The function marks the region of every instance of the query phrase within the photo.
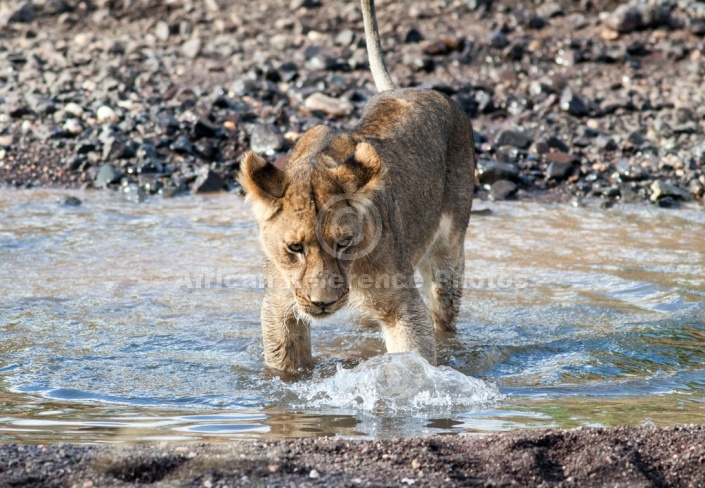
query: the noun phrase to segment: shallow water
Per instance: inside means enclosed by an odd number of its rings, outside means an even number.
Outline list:
[[[75,192],[85,203],[75,208],[56,203],[67,192],[2,190],[0,194],[0,441],[132,442],[332,435],[378,437],[507,430],[526,427],[705,422],[705,211],[695,206],[673,211],[638,205],[605,210],[536,203],[483,203],[475,206],[493,210],[489,216],[473,216],[466,242],[466,292],[456,336],[439,341],[441,367],[431,367],[415,354],[384,356],[380,332],[356,326],[354,316],[342,313],[312,328],[317,366],[303,377],[281,377],[264,368],[258,314],[263,293],[256,225],[237,195],[199,196],[131,203],[110,192]]]

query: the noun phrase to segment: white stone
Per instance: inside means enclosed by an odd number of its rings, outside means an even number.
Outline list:
[[[107,105],[102,105],[104,106],[99,107],[96,113],[96,116],[99,123],[113,123],[118,122],[119,118],[115,111]]]
[[[69,114],[77,118],[82,118],[84,113],[84,109],[79,105],[73,102],[69,102],[64,108],[64,111]]]
[[[67,132],[73,135],[77,135],[81,133],[83,129],[81,122],[75,118],[70,118],[65,121],[63,125],[63,129]]]

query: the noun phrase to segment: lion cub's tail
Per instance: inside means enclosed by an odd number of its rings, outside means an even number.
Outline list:
[[[370,66],[373,78],[378,91],[382,91],[391,90],[395,88],[390,76],[383,57],[374,5],[374,0],[361,0],[362,11]]]

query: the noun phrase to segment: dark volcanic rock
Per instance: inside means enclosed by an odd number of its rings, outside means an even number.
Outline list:
[[[188,137],[184,136],[179,136],[170,146],[171,150],[178,153],[191,153],[193,149],[192,145]]]
[[[477,169],[479,176],[479,182],[482,184],[492,184],[500,180],[517,180],[519,173],[519,168],[514,164],[491,161],[478,160],[477,165]]]
[[[218,129],[212,124],[200,118],[195,124],[193,129],[194,133],[197,138],[204,137],[215,137],[218,133]]]
[[[660,198],[657,201],[658,206],[664,208],[676,208],[680,207],[679,201],[675,198],[671,196],[664,196]]]
[[[321,7],[322,4],[320,0],[292,0],[289,7],[291,10],[295,10],[303,8],[304,9],[312,9],[316,8]]]
[[[222,177],[217,173],[207,167],[203,167],[199,172],[198,176],[192,186],[192,191],[196,193],[218,192],[225,188],[225,183]]]
[[[548,23],[544,18],[539,15],[531,15],[528,20],[526,26],[532,29],[541,29],[545,27]]]
[[[489,39],[489,44],[493,47],[501,49],[509,45],[509,42],[505,35],[502,31],[495,31],[490,34]]]
[[[465,3],[470,9],[475,10],[482,8],[489,9],[492,5],[492,0],[465,0]]]
[[[547,178],[551,180],[562,181],[568,178],[572,172],[574,168],[574,161],[554,161],[549,164],[547,171]]]
[[[74,196],[65,196],[60,200],[61,205],[68,206],[78,206],[82,204],[82,201],[78,198]]]
[[[499,134],[499,135],[495,143],[499,146],[503,146],[505,145],[515,147],[521,149],[525,149],[529,147],[532,143],[532,139],[526,134],[521,132],[510,130],[505,130]]]
[[[560,105],[561,109],[576,116],[583,116],[589,113],[588,109],[584,101],[570,89],[566,88],[563,92],[560,99]]]
[[[645,169],[640,166],[630,164],[629,161],[621,160],[616,163],[616,172],[612,177],[621,181],[641,181],[648,178],[648,174]]]
[[[490,199],[495,200],[503,200],[511,198],[515,196],[518,189],[517,185],[514,182],[506,180],[499,180],[492,184],[490,188]]]
[[[559,151],[565,153],[569,153],[570,149],[568,145],[556,136],[550,136],[544,141],[549,148],[553,148]]]
[[[694,18],[689,20],[689,29],[692,34],[699,36],[705,36],[705,19]]]
[[[418,29],[411,27],[406,33],[404,39],[404,43],[418,43],[424,40],[424,37]]]
[[[36,17],[36,12],[32,3],[33,2],[23,2],[18,6],[13,9],[11,7],[7,7],[12,9],[7,22],[14,23],[28,23],[33,21]],[[6,0],[10,3],[10,0]]]

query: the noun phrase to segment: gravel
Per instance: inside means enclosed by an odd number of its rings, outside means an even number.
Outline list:
[[[7,1],[0,8],[0,169],[0,184],[21,187],[103,187],[121,191],[134,184],[147,196],[200,191],[240,191],[235,179],[243,153],[252,147],[273,162],[285,162],[287,153],[303,131],[322,123],[344,131],[354,126],[375,89],[369,72],[358,2],[268,0],[254,4],[245,0],[173,1],[144,0],[79,2],[71,0]],[[662,197],[684,202],[683,192],[702,205],[705,175],[702,139],[705,128],[705,62],[704,9],[699,2],[581,0],[531,4],[513,1],[395,1],[377,5],[387,63],[398,86],[419,86],[440,90],[458,101],[472,119],[479,135],[478,159],[516,166],[519,176],[508,178],[518,189],[491,194],[520,198],[545,197],[568,201],[594,196],[613,204],[628,194],[631,200],[657,204]],[[475,189],[478,198],[490,198],[494,179],[481,182]],[[224,183],[202,185],[202,171],[215,173]],[[97,173],[108,163],[120,177],[107,181]],[[683,191],[659,192],[657,181]]]
[[[92,487],[96,486],[181,486],[206,487],[229,486],[324,486],[328,487],[381,486],[554,486],[558,487],[639,486],[703,486],[705,482],[705,429],[700,426],[664,427],[579,428],[574,430],[524,430],[505,434],[357,441],[337,438],[295,439],[272,441],[245,441],[227,444],[162,444],[154,446],[0,445],[0,486]]]

